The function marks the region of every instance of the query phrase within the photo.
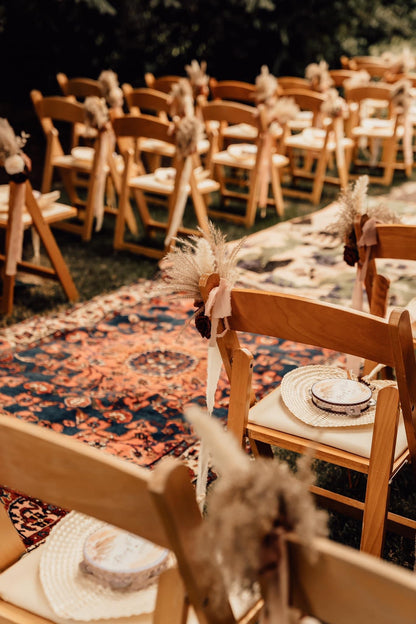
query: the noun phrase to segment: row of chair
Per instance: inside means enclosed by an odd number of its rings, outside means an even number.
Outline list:
[[[350,162],[358,166],[376,166],[381,169],[382,175],[373,176],[371,181],[390,186],[395,171],[399,169],[410,175],[413,164],[413,125],[409,128],[404,116],[394,104],[395,92],[392,86],[372,83],[366,86],[348,89],[345,93],[350,113],[345,123],[337,119],[335,133],[328,119],[325,128],[315,126],[323,123],[316,120],[324,101],[324,96],[310,90],[306,94],[303,79],[291,83],[291,90],[285,85],[285,96],[294,99],[300,108],[299,120],[288,121],[287,127],[290,131],[297,130],[293,137],[281,132],[282,139],[278,141],[276,151],[289,157],[289,168],[286,161],[281,159],[279,180],[283,177],[288,184],[283,184],[283,195],[311,200],[315,204],[319,203],[324,183],[334,183],[344,188],[349,177]],[[142,111],[155,113],[165,119],[169,112],[169,97],[167,93],[146,88],[135,89],[125,83],[123,90],[128,110],[135,113]],[[231,80],[214,84],[211,80],[213,97],[253,105],[256,86]],[[239,132],[230,130],[230,136],[236,141],[252,141],[256,131]],[[160,86],[156,80],[148,80],[148,84],[167,91],[180,77],[168,76],[165,85]],[[313,180],[312,190],[305,193],[304,189],[299,188],[297,182],[304,179]],[[276,190],[274,194],[278,214],[282,213],[280,194]],[[227,154],[227,166],[236,161]],[[332,176],[327,170],[329,165],[336,170]],[[242,221],[248,226],[252,224],[251,218]],[[362,156],[363,148],[368,156],[363,160]],[[368,102],[372,102],[369,114]],[[218,175],[218,166],[214,174]],[[234,122],[235,127],[242,127]],[[226,134],[229,130],[222,130]],[[247,156],[246,163],[250,160]]]

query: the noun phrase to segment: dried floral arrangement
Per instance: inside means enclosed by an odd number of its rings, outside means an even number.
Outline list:
[[[329,117],[335,118],[340,117],[346,118],[348,115],[348,107],[346,101],[338,93],[337,89],[333,88],[329,88],[325,93],[326,98],[321,107],[321,112],[325,115]]]
[[[322,59],[319,63],[312,63],[308,65],[305,69],[305,78],[310,82],[312,89],[322,93],[326,92],[333,84],[333,80],[330,76],[328,69],[328,63]]]
[[[30,135],[22,131],[21,136],[17,136],[6,118],[0,118],[0,166],[3,166],[12,180],[18,183],[23,182],[27,179],[27,168],[28,160],[23,154],[22,149],[26,143]]]
[[[169,94],[169,100],[170,112],[173,117],[180,117],[189,116],[194,114],[194,100],[192,86],[188,79],[185,78],[180,80],[175,84],[173,85]]]
[[[386,50],[381,56],[381,60],[391,64],[391,65],[387,73],[392,75],[406,73],[411,71],[415,68],[416,64],[416,59],[414,53],[411,52],[410,48],[407,47],[398,52],[393,50]]]
[[[255,78],[256,94],[256,101],[258,105],[262,103],[270,105],[277,99],[278,93],[278,82],[276,77],[270,73],[267,65],[262,65],[260,74]]]
[[[188,76],[193,92],[194,98],[200,95],[208,96],[209,92],[209,88],[208,86],[209,80],[209,76],[206,74],[207,64],[204,60],[199,63],[196,59],[192,60],[190,65],[185,65],[185,70]]]
[[[317,509],[309,489],[314,477],[310,468],[310,457],[306,455],[299,459],[296,473],[291,472],[287,464],[274,459],[251,459],[239,446],[234,436],[224,430],[219,421],[209,417],[196,405],[186,411],[185,416],[210,452],[213,465],[219,476],[211,487],[206,500],[206,517],[195,537],[195,549],[202,561],[206,584],[213,590],[211,598],[214,602],[219,581],[224,582],[229,591],[238,594],[251,593],[254,597],[260,592],[265,602],[265,611],[268,615],[267,621],[281,623],[295,620],[288,615],[287,598],[287,578],[288,572],[286,568],[284,534],[290,531],[296,533],[307,546],[315,536],[327,535],[327,512]],[[213,558],[220,564],[223,578],[219,579],[212,566]]]
[[[380,223],[397,223],[401,220],[388,206],[382,203],[375,206],[368,205],[367,196],[369,177],[365,175],[358,178],[355,184],[351,184],[346,190],[341,193],[338,199],[339,207],[337,220],[329,226],[329,231],[340,238],[345,243],[344,250],[344,259],[347,264],[353,266],[358,262],[359,256],[354,224],[358,216],[366,215]]]
[[[200,120],[193,114],[183,116],[175,125],[175,130],[176,146],[178,154],[184,158],[196,152],[198,144],[204,137],[204,126],[201,120]]]
[[[411,88],[412,86],[410,81],[406,79],[401,79],[393,84],[392,88],[393,92],[392,97],[392,102],[399,113],[403,114],[407,114],[410,108],[413,98],[411,94]]]
[[[124,99],[122,90],[119,86],[118,76],[114,71],[110,70],[103,70],[100,74],[98,79],[102,92],[104,98],[110,108],[122,107]]]
[[[365,70],[356,70],[353,75],[344,82],[344,86],[349,89],[361,86],[366,86],[371,81],[371,77],[369,73]]]
[[[165,295],[176,298],[192,299],[197,310],[195,314],[195,325],[203,337],[210,338],[211,332],[210,319],[204,315],[204,304],[202,300],[199,285],[200,278],[205,274],[217,273],[221,279],[226,280],[231,289],[238,277],[237,260],[238,253],[245,242],[243,238],[232,248],[228,245],[224,234],[210,222],[208,234],[201,231],[201,236],[194,235],[186,239],[177,238],[179,245],[173,248],[165,257],[162,264],[162,283],[156,287],[155,294]]]
[[[96,96],[90,96],[85,99],[84,105],[85,117],[85,121],[87,128],[87,134],[89,129],[97,129],[101,130],[105,128],[109,120],[109,114],[105,98],[100,98]]]

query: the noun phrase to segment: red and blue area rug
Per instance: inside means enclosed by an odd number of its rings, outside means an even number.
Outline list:
[[[0,409],[4,413],[71,436],[94,447],[145,467],[151,467],[166,455],[181,457],[194,469],[199,445],[183,418],[183,408],[192,401],[205,406],[207,341],[201,337],[190,320],[194,311],[192,303],[151,297],[149,282],[141,282],[75,307],[71,312],[53,317],[39,317],[2,332],[0,347]],[[288,370],[307,363],[323,363],[331,353],[261,337],[246,336],[244,341],[256,354],[254,373],[256,391],[259,396],[275,385]],[[28,547],[35,545],[46,536],[50,527],[66,512],[5,490],[1,497]],[[228,380],[223,372],[217,389],[215,416],[225,420],[228,398]]]

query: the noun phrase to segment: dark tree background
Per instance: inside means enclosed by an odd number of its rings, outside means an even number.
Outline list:
[[[392,3],[386,0],[201,0],[0,0],[0,44],[2,85],[0,97],[0,116],[7,116],[17,132],[27,124],[28,116],[33,115],[29,94],[32,88],[40,89],[46,95],[59,93],[55,74],[61,70],[71,76],[85,76],[97,78],[102,69],[112,69],[118,74],[120,83],[127,81],[136,86],[143,86],[145,70],[158,74],[184,74],[184,66],[194,58],[208,61],[208,74],[219,79],[230,78],[254,81],[262,64],[267,64],[274,75],[303,75],[306,64],[324,59],[334,68],[338,67],[340,55],[367,54],[374,45],[389,45],[397,39],[413,44],[412,37],[416,30],[416,0],[402,0]]]

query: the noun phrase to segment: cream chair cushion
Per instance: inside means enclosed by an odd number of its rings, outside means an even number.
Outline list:
[[[50,620],[58,624],[88,624],[81,621],[60,618],[54,614],[50,607],[42,587],[39,574],[39,565],[42,552],[42,545],[22,557],[19,561],[0,574],[0,595],[1,599],[25,610]],[[153,613],[146,613],[129,617],[117,618],[117,624],[152,624]],[[193,610],[191,608],[186,624],[197,624],[198,621]],[[106,619],[93,620],[93,624],[109,624],[110,620]]]
[[[249,412],[249,423],[263,426],[324,444],[353,453],[365,458],[370,458],[373,426],[369,425],[340,427],[317,427],[306,424],[291,413],[282,400],[280,387],[278,387],[252,407]],[[395,459],[401,455],[407,448],[407,440],[402,418],[400,418],[395,451]]]

